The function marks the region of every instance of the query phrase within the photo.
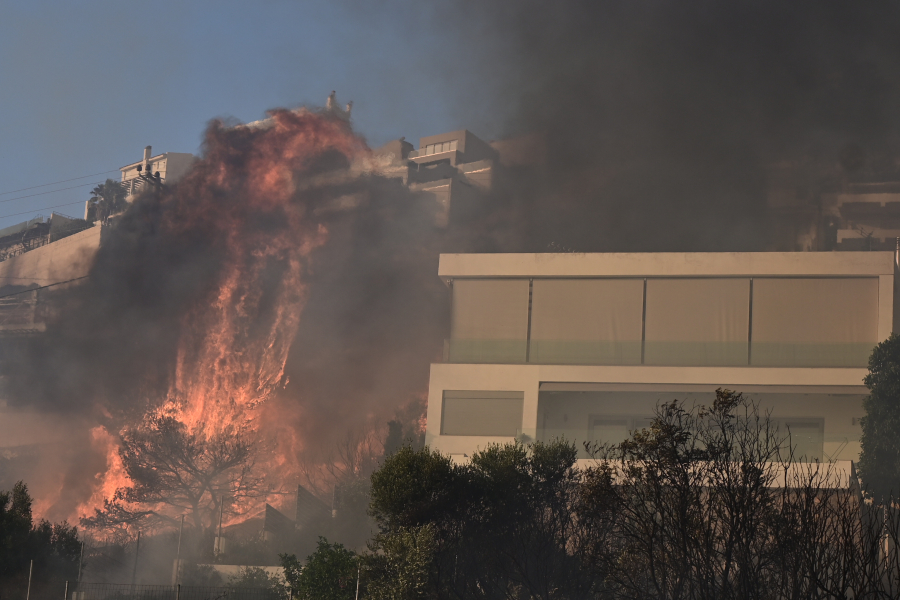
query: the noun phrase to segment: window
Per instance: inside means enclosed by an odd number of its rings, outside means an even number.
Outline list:
[[[782,419],[778,424],[779,435],[785,436],[790,435],[790,444],[793,450],[793,460],[800,462],[809,462],[817,460],[821,461],[823,457],[824,423],[822,419],[795,419]],[[787,445],[787,440],[785,440],[785,448]]]
[[[753,308],[751,364],[758,366],[865,366],[877,339],[878,305],[878,278],[755,278],[753,284]]]
[[[491,436],[498,437],[515,437],[521,429],[524,399],[524,392],[468,391],[446,391],[443,393],[440,435]]]
[[[643,286],[643,279],[536,279],[533,284],[532,323],[529,362],[550,364],[639,364],[641,357],[641,341]]]
[[[647,279],[645,363],[657,365],[747,365],[748,356],[750,297],[750,279],[680,278],[676,279]]]
[[[593,443],[603,443],[618,444],[629,438],[631,432],[643,429],[648,429],[653,425],[654,417],[650,416],[623,416],[591,415],[589,425],[588,440]]]
[[[462,280],[453,281],[450,351],[450,362],[515,363],[525,362],[528,316],[529,280]]]
[[[453,140],[449,141],[436,143],[426,145],[424,155],[430,155],[444,152],[448,152],[457,150],[458,144],[458,140]]]

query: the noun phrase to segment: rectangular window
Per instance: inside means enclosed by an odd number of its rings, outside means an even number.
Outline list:
[[[533,284],[530,362],[549,364],[640,364],[643,299],[643,279],[537,279]]]
[[[491,436],[498,437],[515,437],[521,430],[524,399],[524,392],[464,391],[445,391],[443,395],[440,427],[441,435]]]
[[[630,419],[626,417],[613,417],[593,416],[591,420],[588,439],[591,443],[601,443],[617,444],[627,439],[629,435],[630,425]]]
[[[645,363],[655,365],[746,365],[748,360],[750,284],[749,279],[680,278],[676,279],[648,279],[645,345]]]
[[[525,361],[527,333],[529,280],[466,280],[453,280],[450,352],[450,362],[501,363],[520,363]]]
[[[811,366],[815,367],[866,366],[870,354],[877,341],[878,309],[878,277],[864,278],[754,278],[751,362],[757,366]]]
[[[452,151],[456,151],[457,149],[458,144],[458,140],[453,140],[449,142],[450,146],[449,150]]]
[[[822,420],[796,419],[785,419],[779,423],[779,435],[784,436],[790,435],[790,445],[793,450],[793,460],[797,462],[811,462],[817,460],[821,461],[823,457],[824,433],[824,424]],[[783,446],[787,447],[787,438]]]

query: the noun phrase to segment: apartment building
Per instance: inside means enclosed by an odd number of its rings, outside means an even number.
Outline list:
[[[760,404],[783,432],[790,432],[796,455],[806,460],[857,460],[863,399],[868,392],[862,383],[871,349],[895,328],[895,254],[890,252],[838,252],[826,253],[470,254],[440,256],[439,273],[453,299],[450,337],[445,344],[444,361],[431,367],[426,443],[459,459],[491,443],[564,437],[581,445],[583,441],[617,442],[650,423],[658,403],[673,400],[709,404],[719,386],[742,392]]]
[[[459,130],[421,138],[417,149],[403,139],[393,141],[374,151],[376,155],[383,157],[385,164],[382,169],[383,175],[400,178],[411,190],[431,195],[438,206],[435,225],[442,228],[450,225],[454,212],[466,211],[472,203],[478,202],[479,194],[491,188],[495,169],[500,157],[499,151],[467,130]]]

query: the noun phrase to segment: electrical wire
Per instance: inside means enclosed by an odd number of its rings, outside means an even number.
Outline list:
[[[45,285],[43,286],[32,288],[21,291],[3,295],[0,295],[0,298],[5,298],[35,291],[59,285],[76,281],[87,278],[89,276],[82,276],[68,280]]]
[[[74,178],[73,178],[50,183],[13,190],[5,192],[0,192],[0,196],[38,188],[41,187],[45,187],[51,185],[55,185],[68,182],[106,174],[121,171],[118,169]]]
[[[23,212],[1,215],[0,214],[0,219],[15,216],[25,215],[28,214],[32,214],[36,211],[47,210],[55,208],[59,208],[64,206],[68,206],[78,204],[84,204],[85,200],[79,200],[81,201],[70,202],[65,204],[36,208],[31,209]]]
[[[1,200],[0,199],[0,203],[4,203],[22,199],[64,191],[92,185],[98,185],[105,182],[90,182],[64,188],[44,192],[40,192],[28,195],[22,196]]]

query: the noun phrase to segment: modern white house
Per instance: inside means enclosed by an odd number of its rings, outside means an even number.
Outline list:
[[[868,393],[862,382],[872,348],[895,330],[895,256],[893,252],[802,253],[452,254],[440,256],[439,274],[452,296],[451,336],[446,342],[443,362],[431,366],[426,437],[427,445],[461,460],[489,444],[514,440],[547,440],[562,436],[582,446],[583,441],[617,442],[650,423],[658,403],[675,399],[710,404],[718,387],[739,391],[757,401],[791,437],[797,455],[809,460],[841,461],[858,459],[862,399]]]

